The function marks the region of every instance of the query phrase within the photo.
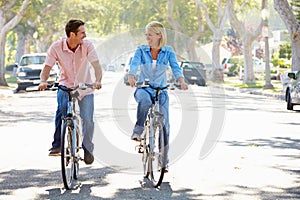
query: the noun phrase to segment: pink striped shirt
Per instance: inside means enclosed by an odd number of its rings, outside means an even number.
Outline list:
[[[77,48],[74,52],[69,49],[65,37],[63,39],[55,42],[51,45],[48,51],[45,64],[52,67],[54,66],[55,62],[58,62],[60,66],[60,73],[59,84],[68,87],[73,87],[81,83],[86,83],[91,84],[94,82],[92,81],[91,66],[88,64],[95,61],[98,61],[98,56],[92,43],[88,40],[83,40],[83,43],[79,46]],[[86,95],[93,93],[94,90],[90,89],[85,90],[77,90],[80,94],[79,99],[80,99]]]

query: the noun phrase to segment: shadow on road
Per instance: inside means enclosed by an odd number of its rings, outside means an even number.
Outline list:
[[[17,190],[28,190],[29,194],[33,192],[32,190],[39,190],[33,188],[45,188],[45,192],[41,191],[38,193],[45,193],[43,194],[36,194],[34,199],[43,199],[56,200],[60,199],[85,200],[114,199],[156,199],[166,200],[169,199],[181,200],[186,199],[199,199],[199,195],[192,194],[193,190],[189,189],[182,189],[175,191],[173,191],[169,182],[163,182],[159,189],[153,188],[149,180],[145,178],[139,182],[141,187],[129,189],[118,189],[112,197],[106,198],[101,197],[101,187],[109,187],[109,183],[106,179],[109,174],[117,173],[116,171],[108,167],[102,168],[95,168],[85,167],[80,170],[79,182],[76,182],[73,190],[65,190],[62,183],[60,171],[36,170],[29,169],[23,170],[12,170],[0,173],[0,196],[14,196],[14,192]],[[96,192],[100,195],[95,194],[95,190],[99,190]],[[87,184],[83,183],[87,181]]]
[[[239,150],[235,149],[241,152],[242,157],[236,157],[237,161],[239,159],[244,160],[248,158],[253,166],[264,165],[277,172],[278,177],[274,174],[272,175],[276,177],[270,177],[270,174],[265,174],[265,176],[257,176],[257,184],[262,180],[271,180],[275,181],[270,185],[266,186],[269,188],[249,187],[245,188],[245,187],[238,185],[232,185],[228,187],[233,189],[229,190],[221,194],[217,194],[216,196],[224,196],[228,197],[230,193],[234,193],[236,191],[240,191],[242,195],[249,195],[254,194],[261,197],[260,199],[300,199],[300,172],[298,162],[300,158],[299,152],[300,150],[300,140],[289,137],[271,137],[270,139],[262,138],[252,139],[244,141],[223,141],[228,147],[239,148]],[[275,185],[282,185],[280,177],[283,174],[286,176],[294,177],[291,185],[290,183],[289,186],[279,187]],[[267,157],[270,159],[280,160],[278,162],[272,165],[271,166],[269,161],[264,159],[263,155],[266,155],[271,153],[272,157]],[[252,152],[253,154],[249,154],[248,156],[248,152]],[[292,154],[288,154],[287,152],[292,152]],[[237,170],[241,170],[238,167]],[[235,162],[239,163],[238,161]]]

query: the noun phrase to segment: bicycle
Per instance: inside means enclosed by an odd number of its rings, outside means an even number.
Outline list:
[[[68,190],[72,189],[73,179],[77,180],[79,173],[79,161],[83,160],[81,157],[79,152],[82,147],[82,142],[81,135],[82,137],[81,126],[81,119],[78,111],[77,110],[77,98],[78,94],[76,92],[73,94],[74,91],[80,89],[84,90],[88,88],[93,88],[93,85],[87,84],[80,84],[74,87],[70,88],[55,83],[51,88],[56,88],[68,93],[68,98],[67,115],[62,118],[61,141],[61,164],[62,176],[64,187]]]
[[[146,82],[141,85],[137,84],[138,87],[144,88],[149,87],[157,91],[153,100],[152,98],[152,104],[148,112],[144,127],[144,130],[141,136],[141,143],[135,148],[138,148],[138,152],[143,154],[142,159],[144,170],[144,177],[149,179],[152,183],[152,185],[156,188],[160,186],[162,182],[166,168],[166,164],[167,150],[166,142],[167,138],[166,133],[166,129],[164,123],[164,114],[161,113],[159,109],[160,106],[159,101],[159,95],[161,90],[168,89],[169,85],[162,87],[154,87]]]

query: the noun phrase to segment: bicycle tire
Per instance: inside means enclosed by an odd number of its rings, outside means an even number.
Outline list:
[[[144,173],[144,177],[147,178],[148,178],[150,173],[149,162],[149,156],[150,148],[148,143],[149,139],[149,128],[147,125],[144,130],[144,137],[142,141],[143,153],[142,158]]]
[[[150,155],[152,154],[150,152],[149,161],[150,174],[152,185],[156,188],[160,186],[163,180],[165,168],[166,149],[165,147],[166,135],[166,131],[165,127],[162,122],[159,122],[159,125],[156,126],[154,132],[155,136],[156,137],[152,138],[149,137],[150,140],[154,138],[155,142],[154,154]]]
[[[71,147],[72,149],[72,139],[73,125],[71,120],[65,120],[62,125],[61,142],[61,163],[62,177],[65,189],[69,190],[70,189],[72,188],[72,185],[74,173],[74,156],[73,158],[71,151],[72,153]]]
[[[80,145],[80,135],[78,134],[81,134],[80,129],[81,124],[78,118],[76,118],[76,147],[75,154],[76,159],[74,161],[74,179],[77,180],[79,175],[79,165],[80,157],[79,153]]]

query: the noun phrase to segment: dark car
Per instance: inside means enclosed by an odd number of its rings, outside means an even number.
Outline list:
[[[200,62],[195,62],[183,61],[179,63],[182,69],[185,80],[188,84],[196,84],[200,86],[206,86],[206,68],[204,64]]]
[[[285,99],[287,103],[287,110],[293,110],[295,104],[296,105],[300,105],[300,71],[295,71],[297,72],[288,72],[288,76],[290,79],[290,81],[286,84],[285,91]]]
[[[16,92],[22,91],[20,90],[26,91],[26,89],[30,87],[37,86],[40,84],[40,73],[43,68],[45,64],[46,57],[46,53],[35,53],[31,54],[25,54],[22,56],[18,65],[16,76],[18,86],[15,91]],[[56,81],[59,75],[59,68],[57,63],[51,70],[50,72],[50,76],[48,80],[49,83],[52,83]]]

